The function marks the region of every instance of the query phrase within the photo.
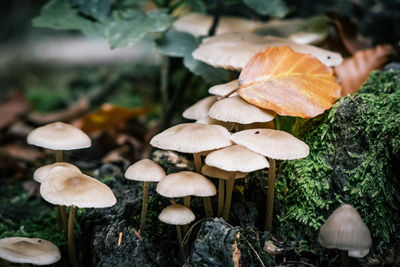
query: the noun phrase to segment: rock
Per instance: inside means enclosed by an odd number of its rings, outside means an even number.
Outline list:
[[[238,266],[233,261],[237,262],[238,252],[237,243],[239,228],[228,226],[223,219],[215,218],[214,219],[203,222],[200,230],[197,235],[197,237],[193,244],[187,266]]]
[[[399,184],[400,162],[400,71],[392,66],[388,71],[374,71],[358,93],[342,99],[334,105],[332,109],[317,117],[302,124],[297,132],[298,136],[310,146],[310,155],[305,159],[282,162],[278,177],[277,188],[277,203],[281,208],[275,213],[280,219],[280,232],[290,240],[307,240],[316,245],[316,237],[319,228],[332,211],[343,203],[352,204],[360,213],[364,221],[371,231],[373,239],[373,245],[392,248],[395,244],[399,245],[397,236],[400,231],[400,189]]]

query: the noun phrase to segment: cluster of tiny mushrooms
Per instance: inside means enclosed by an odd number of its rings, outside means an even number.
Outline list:
[[[203,197],[206,218],[211,218],[215,215],[210,197],[218,194],[218,203],[216,215],[228,221],[235,180],[243,178],[250,172],[268,168],[268,187],[266,207],[265,230],[271,231],[273,212],[276,160],[291,160],[305,158],[309,153],[309,146],[287,132],[274,129],[275,112],[252,105],[241,98],[236,92],[239,88],[239,79],[227,83],[211,87],[208,92],[212,95],[197,102],[183,113],[183,117],[196,122],[176,125],[154,136],[150,143],[155,148],[193,154],[195,168],[196,172],[184,171],[166,175],[163,169],[152,160],[143,159],[130,166],[125,173],[126,179],[144,182],[142,208],[139,233],[144,234],[146,217],[149,182],[158,182],[156,189],[157,193],[170,199],[171,205],[163,209],[159,216],[160,221],[176,226],[178,241],[184,259],[185,251],[183,247],[181,225],[184,225],[183,234],[187,232],[187,225],[195,220],[195,215],[190,209],[191,196]],[[28,136],[27,143],[49,149],[54,150],[56,163],[41,167],[34,172],[34,179],[41,183],[40,190],[43,199],[58,206],[59,212],[65,232],[68,236],[68,249],[71,266],[79,266],[74,239],[74,223],[76,208],[104,208],[114,206],[117,200],[109,187],[97,180],[84,174],[74,165],[64,162],[63,151],[86,148],[91,146],[90,138],[80,130],[64,122],[56,122],[35,129]],[[192,54],[196,58],[214,66],[240,71],[251,57],[267,47],[282,46],[289,46],[297,52],[311,54],[329,67],[340,63],[341,59],[338,54],[308,45],[300,45],[282,38],[262,37],[248,33],[221,34],[220,35],[204,39],[202,45]],[[330,216],[320,230],[319,241],[322,246],[347,251],[342,256],[343,267],[348,263],[347,256],[362,257],[367,254],[371,245],[371,236],[357,211],[349,205],[343,205]],[[0,258],[17,263],[27,263],[41,265],[50,264],[60,259],[60,252],[54,244],[46,240],[14,237],[0,239]],[[214,183],[204,176],[218,179],[218,191]],[[177,204],[177,198],[183,198],[183,205]],[[67,220],[66,207],[69,207],[69,215]]]

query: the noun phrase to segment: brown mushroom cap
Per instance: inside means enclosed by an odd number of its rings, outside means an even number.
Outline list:
[[[247,64],[251,57],[269,47],[273,46],[277,47],[284,46],[289,46],[296,52],[312,55],[323,63],[328,66],[335,66],[341,63],[343,59],[340,54],[326,50],[313,46],[299,44],[287,39],[269,36],[259,36],[251,33],[241,32],[229,33],[206,38],[202,40],[201,44],[192,54],[195,59],[202,61],[215,67],[223,67],[221,68],[240,70]]]
[[[209,88],[208,92],[213,95],[220,96],[224,96],[233,91],[239,89],[239,83],[238,79],[226,83],[217,85],[216,85]],[[239,93],[235,92],[230,95],[232,96],[239,95],[237,94]]]
[[[44,199],[52,204],[64,206],[75,206],[79,208],[102,208],[114,206],[117,200],[110,188],[96,179],[90,177],[72,169],[66,168],[56,168],[51,171],[47,177],[42,183],[40,187],[40,192],[43,198]]]
[[[270,158],[281,160],[287,160],[298,159],[302,158],[307,157],[309,153],[309,149],[308,145],[303,142],[292,135],[283,131],[268,129],[249,129],[251,130],[246,130],[235,133],[231,136],[234,143],[242,145],[253,151]]]
[[[242,124],[248,124],[256,122],[267,122],[272,121],[275,117],[275,113],[272,111],[260,108],[249,103],[244,100],[239,96],[233,96],[218,101],[211,106],[209,110],[209,115],[210,117],[221,121],[234,122]]]
[[[197,120],[202,118],[208,115],[209,107],[217,101],[217,97],[215,96],[208,96],[200,100],[190,107],[183,112],[182,116],[187,119]]]
[[[33,176],[34,180],[40,183],[42,183],[46,178],[50,171],[57,167],[74,169],[75,170],[80,172],[79,168],[74,165],[71,164],[66,162],[58,162],[56,163],[55,163],[43,166],[39,168],[34,172]]]
[[[178,204],[173,204],[163,209],[159,215],[159,220],[165,223],[175,225],[185,225],[190,223],[195,220],[195,216],[193,212],[188,208],[182,205]]]
[[[201,172],[203,174],[207,176],[212,178],[216,178],[220,179],[229,180],[233,178],[233,172],[227,171],[214,167],[207,165],[203,165]],[[235,179],[238,179],[246,177],[248,173],[240,172],[235,172]]]
[[[86,148],[91,146],[91,141],[89,137],[81,130],[71,125],[61,122],[55,122],[35,129],[28,135],[27,140],[28,144],[30,144],[50,149],[57,150],[72,150],[77,149]]]
[[[202,175],[194,172],[184,171],[170,174],[161,179],[157,185],[156,192],[165,197],[174,198],[188,196],[190,195],[203,197],[212,196],[216,194],[216,188],[212,182]]]
[[[10,262],[25,264],[23,263],[38,265],[47,265],[52,264],[60,260],[61,254],[57,246],[51,242],[43,239],[37,238],[15,237],[6,238],[0,239],[0,258],[4,259]]]
[[[196,153],[204,151],[216,149],[231,145],[230,134],[225,127],[217,125],[211,125],[195,123],[184,123],[172,127],[158,134],[151,139],[150,144],[155,147],[166,150],[172,150],[185,153]]]
[[[239,145],[234,145],[232,146],[223,148],[209,153],[205,159],[205,163],[210,166],[211,166],[227,171],[251,172],[269,167],[268,160],[263,156],[246,148],[246,147]]]
[[[321,246],[328,248],[334,248],[342,250],[365,250],[370,248],[372,241],[369,229],[367,227],[363,222],[359,214],[351,205],[345,204],[335,210],[321,227],[318,240]]]
[[[138,161],[132,165],[126,170],[125,175],[126,179],[138,181],[151,182],[159,182],[165,175],[166,177],[165,171],[155,162],[149,159],[143,159],[139,161]]]

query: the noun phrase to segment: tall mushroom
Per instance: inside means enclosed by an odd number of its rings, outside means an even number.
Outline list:
[[[61,256],[60,251],[56,245],[49,241],[39,238],[13,237],[6,238],[0,239],[0,258],[13,263],[29,264],[40,265],[47,265],[52,264],[60,260]]]
[[[151,160],[147,159],[143,159],[135,163],[128,168],[125,173],[125,177],[130,180],[140,181],[144,181],[143,188],[143,195],[141,215],[140,226],[140,234],[143,235],[144,233],[147,210],[149,182],[158,182],[166,175],[165,172],[158,164]]]
[[[195,123],[186,123],[182,124],[176,125],[158,134],[151,139],[150,144],[155,147],[166,150],[172,150],[184,153],[193,153],[194,161],[197,173],[200,173],[202,165],[201,156],[200,152],[208,151],[232,145],[230,134],[226,128],[218,125],[211,125]],[[213,214],[210,197],[206,197],[203,199],[207,218],[208,217],[213,217]]]
[[[43,198],[50,203],[58,205],[62,205],[70,207],[68,225],[68,249],[71,263],[73,267],[79,266],[75,248],[74,227],[76,208],[101,208],[110,207],[116,204],[116,199],[110,188],[96,179],[83,174],[79,171],[73,169],[57,167],[53,169],[42,183],[40,187],[40,192]]]
[[[341,250],[341,266],[349,266],[348,254],[358,257],[367,255],[372,242],[372,241],[369,229],[367,227],[364,223],[359,213],[351,205],[345,204],[335,210],[327,219],[320,229],[318,240],[321,246],[328,248],[335,248]]]
[[[272,221],[275,185],[275,179],[276,171],[275,160],[290,160],[303,158],[309,155],[309,149],[308,145],[290,134],[282,131],[269,129],[251,129],[238,132],[233,134],[232,137],[233,142],[244,146],[251,150],[269,158],[268,185],[266,210],[265,229],[270,232],[272,228]]]

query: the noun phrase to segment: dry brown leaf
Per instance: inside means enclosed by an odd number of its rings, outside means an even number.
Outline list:
[[[29,110],[30,106],[28,102],[24,96],[20,94],[18,94],[13,96],[5,102],[1,103],[0,106],[0,129],[1,129],[8,126],[12,123],[16,121],[18,117],[24,114]]]
[[[345,96],[349,94],[357,92],[368,77],[370,72],[374,70],[378,69],[384,65],[387,61],[389,56],[392,52],[392,47],[389,45],[378,45],[377,47],[356,52],[352,57],[344,60],[343,63],[335,67],[336,73],[340,80],[340,83],[343,89],[341,95]]]
[[[40,125],[42,125],[50,123],[57,121],[69,121],[73,119],[82,115],[89,110],[90,106],[88,99],[85,97],[83,97],[70,107],[64,110],[48,113],[45,114],[36,112],[31,114],[28,116],[28,120],[29,120],[35,124]]]
[[[337,83],[333,70],[323,64],[317,59],[307,54],[303,54],[295,52],[288,46],[281,47],[270,47],[252,57],[241,73],[239,79],[240,84],[239,95],[248,102],[257,106],[274,111],[280,115],[296,116],[304,118],[312,118],[324,112],[324,110],[329,109],[332,105],[340,96],[341,86]]]

